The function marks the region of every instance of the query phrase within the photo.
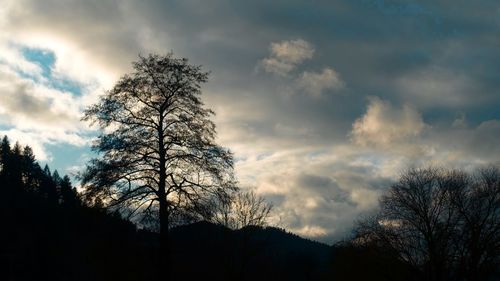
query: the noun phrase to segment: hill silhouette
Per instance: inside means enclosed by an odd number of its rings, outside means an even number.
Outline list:
[[[262,228],[249,226],[239,230],[231,230],[224,227],[206,222],[200,222],[184,226],[178,227],[172,230],[174,259],[173,266],[177,275],[183,276],[184,280],[199,280],[200,275],[210,279],[217,278],[224,280],[317,280],[325,273],[330,256],[330,247],[321,243],[305,239],[277,228],[271,227]],[[192,263],[185,263],[186,259]],[[195,270],[191,267],[196,264]]]

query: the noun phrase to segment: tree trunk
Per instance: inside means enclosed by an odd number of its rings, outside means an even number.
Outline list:
[[[170,266],[170,255],[169,226],[168,228],[169,222],[169,215],[167,202],[164,196],[160,201],[160,234],[159,263],[160,261],[159,273],[162,280],[170,280],[171,273]]]
[[[160,237],[160,254],[159,259],[160,263],[159,272],[162,280],[171,280],[172,272],[171,274],[170,262],[169,227],[169,209],[166,190],[166,152],[164,147],[163,128],[163,114],[161,111],[160,116],[158,132],[159,171],[159,177],[158,196],[160,208],[159,209]]]

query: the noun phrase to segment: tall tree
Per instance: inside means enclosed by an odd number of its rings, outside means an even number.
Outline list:
[[[233,161],[231,153],[215,143],[215,125],[210,119],[214,112],[205,108],[200,98],[201,93],[200,86],[207,81],[208,73],[201,70],[200,66],[190,65],[185,58],[177,59],[170,53],[164,56],[159,55],[139,56],[139,60],[133,63],[133,72],[122,77],[111,90],[101,97],[100,101],[87,109],[83,119],[99,126],[103,130],[92,148],[101,154],[98,158],[91,160],[81,178],[88,200],[99,199],[109,207],[120,209],[131,217],[140,214],[154,218],[158,222],[163,250],[168,252],[168,230],[175,218],[184,214],[202,211],[210,198],[233,188]]]

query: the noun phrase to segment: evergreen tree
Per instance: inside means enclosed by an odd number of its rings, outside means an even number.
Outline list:
[[[51,202],[57,202],[58,196],[56,185],[53,179],[50,169],[48,165],[45,165],[43,170],[41,174],[40,175],[40,193]]]
[[[66,175],[61,179],[60,184],[60,192],[62,203],[63,204],[72,206],[76,206],[80,204],[76,188],[72,187],[71,181],[69,177]]]
[[[23,150],[22,157],[21,168],[22,166],[22,177],[24,185],[30,190],[34,190],[38,187],[39,183],[36,176],[40,168],[40,167],[36,160],[35,156],[31,147],[26,145]]]
[[[10,157],[10,181],[12,186],[16,188],[21,188],[23,184],[22,177],[22,157],[23,159],[21,145],[17,142],[16,142],[11,152]]]
[[[0,145],[0,159],[1,163],[0,176],[0,184],[7,186],[8,186],[10,177],[9,175],[10,173],[10,159],[11,151],[10,142],[7,136],[4,136]]]

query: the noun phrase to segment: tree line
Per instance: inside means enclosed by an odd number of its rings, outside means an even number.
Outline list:
[[[127,265],[129,258],[144,256],[148,248],[137,242],[138,233],[132,224],[122,219],[120,214],[106,212],[101,208],[88,206],[81,200],[81,196],[72,185],[69,175],[61,176],[57,170],[51,171],[48,165],[40,166],[30,146],[21,147],[19,143],[11,144],[6,135],[0,143],[0,220],[2,224],[0,235],[0,280],[116,280],[133,280],[146,279],[148,275],[142,273],[148,271],[137,261],[128,265],[141,270],[132,269],[125,274],[119,270],[118,264]]]
[[[17,141],[12,148],[8,136],[3,136],[0,146],[0,182],[2,186],[14,189],[19,189],[23,188],[37,193],[42,197],[47,199],[48,201],[60,204],[75,206],[81,204],[76,188],[73,187],[69,176],[65,175],[61,177],[56,169],[53,173],[47,164],[42,169],[36,159],[31,147],[27,145],[22,148]]]

